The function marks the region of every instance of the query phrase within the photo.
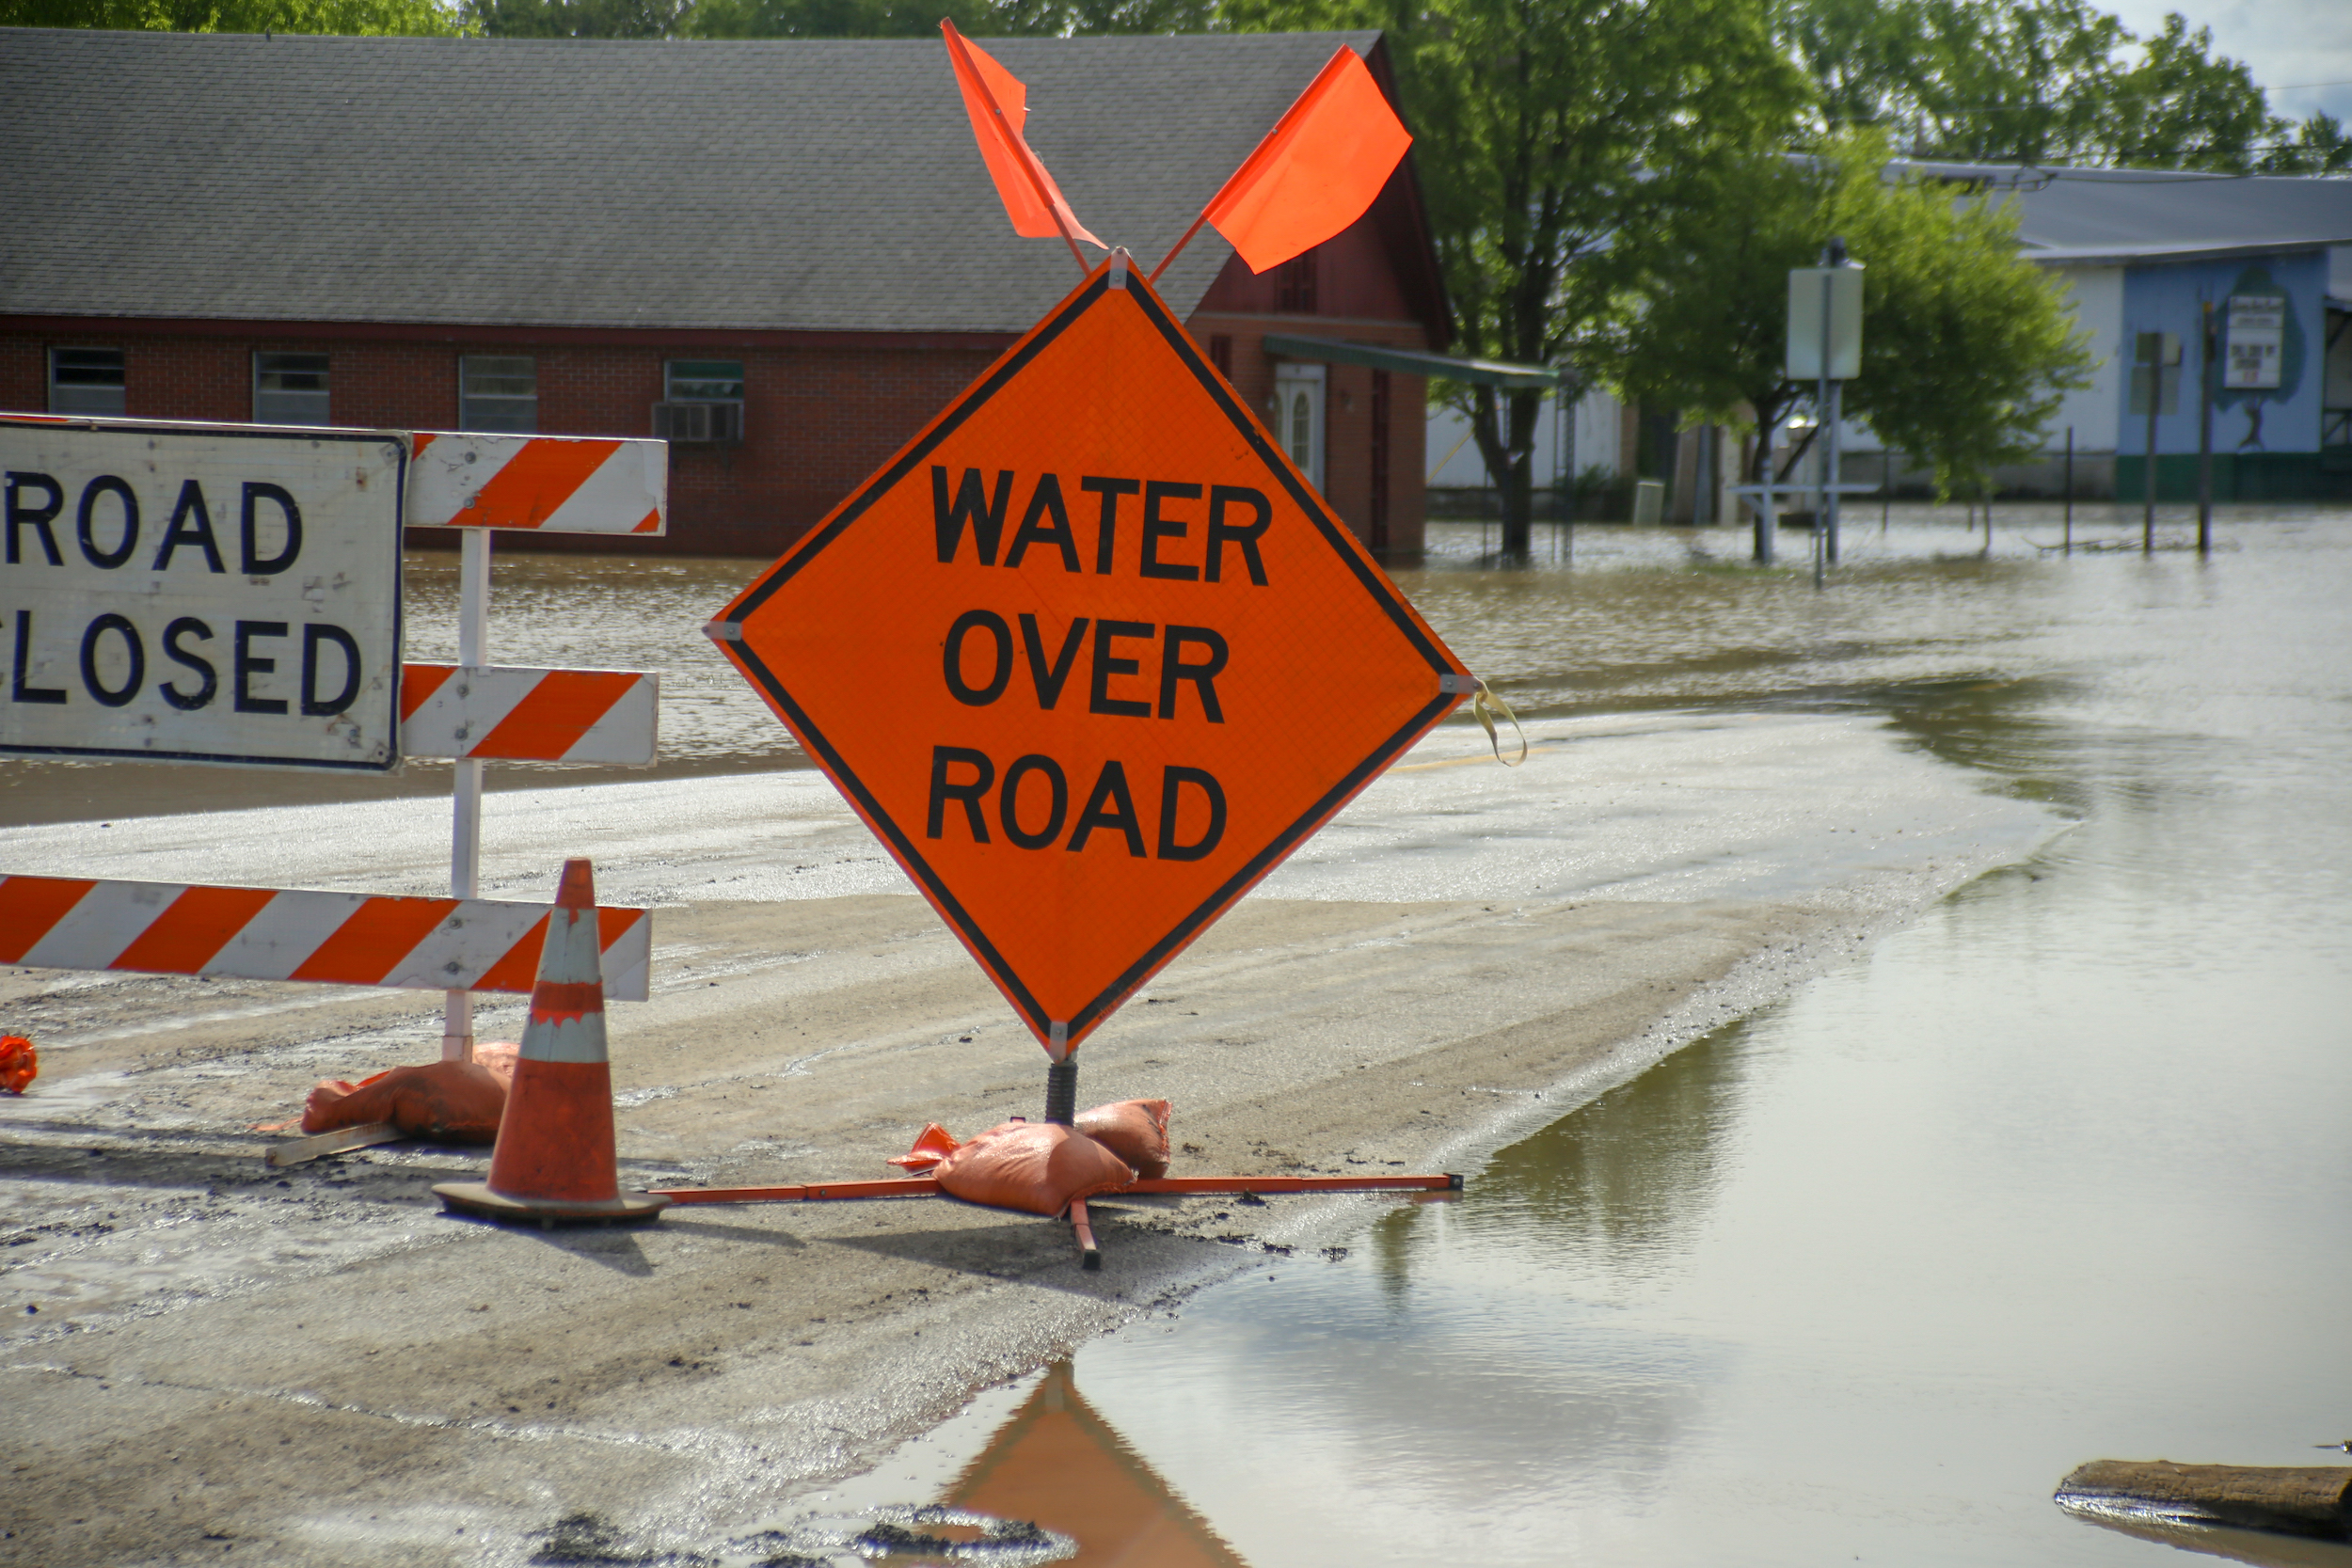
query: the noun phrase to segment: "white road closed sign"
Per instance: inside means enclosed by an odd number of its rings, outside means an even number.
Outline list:
[[[0,649],[8,658],[0,705],[0,753],[382,770],[398,765],[401,521],[406,450],[399,435],[0,417]]]

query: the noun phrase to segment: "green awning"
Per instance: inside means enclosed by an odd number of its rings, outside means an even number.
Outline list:
[[[1559,384],[1559,372],[1547,367],[1459,357],[1355,342],[1269,333],[1262,340],[1266,352],[1277,356],[1353,365],[1513,389],[1551,389]]]

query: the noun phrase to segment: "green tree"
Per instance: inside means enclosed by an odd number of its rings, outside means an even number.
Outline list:
[[[2169,167],[2233,172],[2319,172],[2330,167],[2332,123],[2307,122],[2306,132],[2269,113],[2264,93],[2243,63],[2214,54],[2210,31],[2171,13],[2154,36],[2142,40],[2088,0],[1776,0],[1774,30],[1818,85],[1822,131],[1869,126],[1887,131],[1897,147],[1921,159]]]
[[[1929,461],[1940,490],[1973,486],[1994,464],[2032,454],[2063,390],[2088,384],[2089,336],[2074,327],[2061,283],[2019,254],[2012,213],[1933,181],[1887,182],[1883,136],[1848,132],[1812,159],[1761,153],[1679,183],[1686,198],[1677,221],[1628,251],[1629,285],[1640,297],[1615,339],[1614,382],[1631,397],[1714,420],[1744,424],[1759,437],[1815,389],[1784,377],[1788,271],[1815,263],[1825,242],[1840,236],[1865,270],[1865,345],[1861,375],[1845,388],[1845,408],[1892,447]],[[1759,439],[1751,475],[1761,478],[1765,460]]]
[[[1779,0],[1776,29],[1820,86],[1823,131],[1871,126],[1885,130],[1915,156],[2036,163],[2064,156],[2092,137],[2116,72],[2116,53],[2132,40],[2119,21],[2078,0]]]
[[[2123,166],[2144,166],[2249,172],[2257,165],[2264,146],[2288,132],[2287,122],[2268,113],[2266,98],[2244,63],[2212,55],[2210,28],[2190,30],[2180,13],[2170,13],[2158,36],[2145,40],[2142,60],[2118,79],[2101,145],[2090,150],[2097,161]]]
[[[1225,20],[1236,27],[1295,29],[1374,25],[1388,29],[1437,247],[1457,318],[1459,348],[1475,356],[1581,370],[1586,345],[1602,335],[1623,298],[1611,248],[1661,223],[1675,196],[1656,170],[1700,170],[1790,134],[1806,96],[1802,79],[1772,41],[1760,0],[1226,0]],[[1536,422],[1544,392],[1454,388],[1503,506],[1502,551],[1521,557],[1529,550]]]
[[[453,36],[467,30],[464,19],[453,6],[445,7],[433,0],[0,0],[0,25],[190,32]]]
[[[489,37],[645,39],[666,37],[675,28],[691,0],[466,0],[468,15],[481,33]]]
[[[683,35],[710,38],[936,37],[942,16],[954,19],[960,29],[975,37],[1205,32],[1219,25],[1216,0],[987,0],[912,5],[903,0],[696,0],[677,27]]]
[[[2264,155],[2259,166],[2261,172],[2278,174],[2333,174],[2352,172],[2352,142],[2337,119],[2324,112],[2315,112],[2296,127],[2293,136],[2278,139]]]

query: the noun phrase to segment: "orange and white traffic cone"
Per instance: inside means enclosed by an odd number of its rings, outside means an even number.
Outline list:
[[[591,862],[575,858],[564,864],[555,909],[550,916],[532,1003],[486,1182],[437,1184],[433,1189],[449,1209],[503,1221],[602,1222],[652,1218],[669,1204],[665,1197],[619,1191],[600,969],[600,946]]]

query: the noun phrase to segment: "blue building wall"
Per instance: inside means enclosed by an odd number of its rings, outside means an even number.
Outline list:
[[[2128,269],[2124,282],[2122,358],[2131,360],[2140,332],[2169,331],[2179,335],[2184,348],[2178,412],[2158,417],[2156,481],[2159,498],[2185,499],[2195,493],[2199,428],[2198,389],[2201,307],[2213,302],[2217,334],[2226,330],[2226,301],[2233,293],[2276,293],[2288,299],[2280,388],[2266,390],[2217,389],[2213,423],[2216,497],[2222,499],[2300,499],[2335,489],[2319,466],[2326,319],[2327,253],[2315,250],[2221,261],[2137,264]],[[2127,401],[2119,412],[2117,495],[2128,500],[2145,493],[2147,420],[2129,411],[2129,375],[2118,393]]]

